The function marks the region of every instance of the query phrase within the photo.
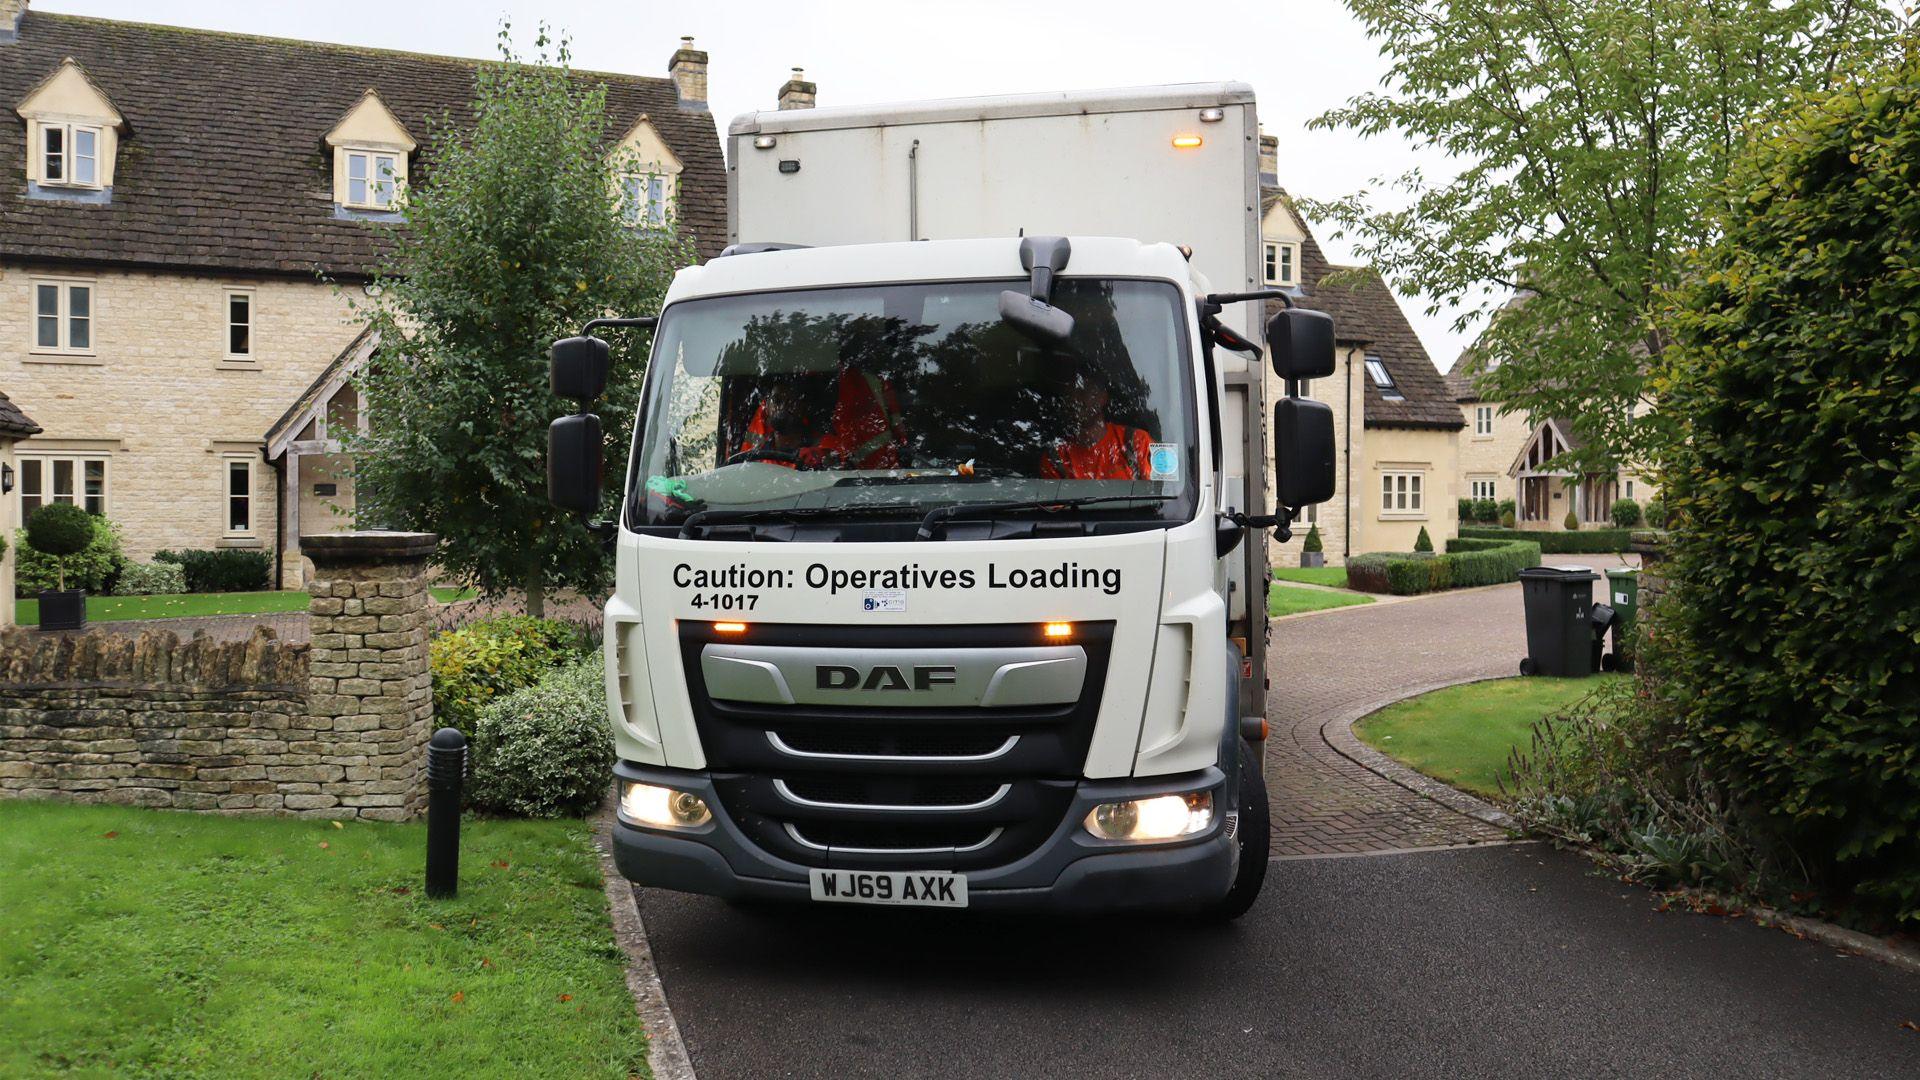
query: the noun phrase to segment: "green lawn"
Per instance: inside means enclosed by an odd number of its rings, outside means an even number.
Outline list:
[[[1311,611],[1373,603],[1373,598],[1364,594],[1331,592],[1326,590],[1297,588],[1284,585],[1274,585],[1269,592],[1269,611],[1272,616],[1288,615]]]
[[[466,821],[460,897],[432,902],[422,894],[424,826],[249,818],[25,801],[0,803],[0,1075],[303,1077],[459,1076],[623,1077],[645,1071],[645,1044],[625,982],[587,825],[577,822]]]
[[[1272,570],[1274,579],[1340,588],[1347,588],[1347,573],[1345,567],[1325,566],[1312,568],[1298,567],[1277,567]]]
[[[244,614],[279,613],[305,611],[309,604],[309,594],[303,591],[262,591],[144,596],[89,596],[87,600],[88,619],[92,621],[103,621]],[[434,600],[443,604],[472,598],[477,594],[474,589],[436,586],[429,588]],[[18,600],[16,604],[16,621],[23,625],[37,624],[39,616],[38,600]]]
[[[1364,742],[1422,773],[1481,796],[1498,797],[1498,780],[1507,774],[1509,751],[1516,746],[1524,750],[1530,745],[1532,725],[1544,716],[1587,696],[1605,680],[1627,678],[1623,675],[1602,675],[1587,679],[1536,677],[1493,680],[1442,689],[1392,705],[1357,722],[1354,731]]]

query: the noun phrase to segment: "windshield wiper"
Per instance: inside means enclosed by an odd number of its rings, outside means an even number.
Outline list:
[[[933,539],[935,526],[961,516],[974,517],[983,515],[990,519],[1007,513],[1020,512],[1055,512],[1095,505],[1125,502],[1143,502],[1164,503],[1173,500],[1179,496],[1155,494],[1137,494],[1005,502],[960,503],[936,508],[926,513],[922,519],[917,534],[917,539],[928,540]]]
[[[711,525],[749,524],[759,522],[797,521],[825,517],[835,518],[902,514],[916,509],[910,504],[854,504],[839,506],[769,508],[742,510],[702,510],[691,514],[680,524],[679,538],[689,538],[700,528]]]

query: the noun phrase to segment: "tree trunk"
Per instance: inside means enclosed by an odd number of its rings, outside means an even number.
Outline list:
[[[544,609],[545,593],[543,576],[538,569],[529,571],[524,589],[526,614],[535,618],[544,618]]]

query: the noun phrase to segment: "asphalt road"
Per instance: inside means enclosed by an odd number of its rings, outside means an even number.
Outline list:
[[[640,906],[670,1002],[701,1078],[790,1076],[1315,1077],[1362,1076],[1773,1076],[1920,1077],[1920,1009],[1920,977],[1738,920],[1655,910],[1651,894],[1596,874],[1585,859],[1536,844],[1394,855],[1275,862],[1259,906],[1237,925],[1207,928],[1170,920],[1014,921],[876,909],[780,908],[742,911],[709,899],[639,889]]]

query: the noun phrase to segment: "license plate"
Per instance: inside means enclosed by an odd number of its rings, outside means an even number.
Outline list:
[[[815,901],[873,904],[964,908],[968,905],[966,875],[948,872],[842,870],[811,869],[810,874],[811,898]]]

